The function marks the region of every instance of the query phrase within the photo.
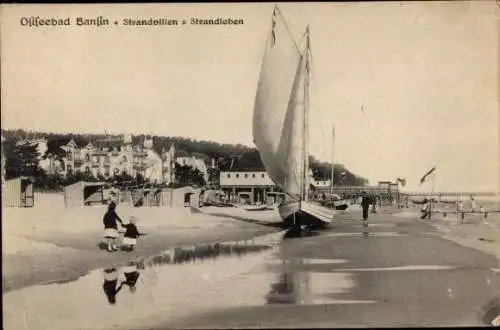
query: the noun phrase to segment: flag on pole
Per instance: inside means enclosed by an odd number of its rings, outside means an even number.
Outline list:
[[[401,184],[403,188],[406,184],[406,179],[404,178],[399,178],[399,177],[395,180],[400,183],[401,183]]]
[[[420,184],[423,184],[429,176],[430,175],[435,171],[436,167],[435,166],[427,172],[420,180]]]

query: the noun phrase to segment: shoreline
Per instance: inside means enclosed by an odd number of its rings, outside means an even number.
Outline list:
[[[119,205],[117,213],[126,223],[131,215],[138,219],[137,225],[140,231],[148,234],[139,240],[136,250],[131,252],[119,251],[111,253],[101,249],[103,239],[102,218],[107,206],[84,207],[67,210],[61,206],[61,196],[57,194],[40,196],[38,207],[25,209],[13,208],[7,209],[3,208],[2,225],[3,293],[34,285],[75,280],[93,270],[158,254],[174,247],[249,239],[282,230],[255,220],[251,214],[241,213],[240,217],[210,215],[217,209],[206,209],[186,208],[182,206],[151,208],[136,208]],[[121,245],[121,239],[117,240],[117,247]]]
[[[154,256],[172,248],[190,245],[202,245],[228,241],[246,240],[280,231],[279,229],[260,225],[251,225],[245,224],[231,229],[226,228],[222,231],[203,231],[181,236],[167,235],[160,233],[145,246],[139,243],[136,251],[130,252],[119,251],[111,253],[101,249],[94,243],[94,250],[84,250],[72,247],[59,247],[58,249],[33,255],[19,254],[3,255],[3,294],[31,286],[73,281],[96,269],[104,268],[146,257]]]
[[[424,220],[420,219],[420,214],[419,210],[410,208],[394,214],[394,216],[407,218],[427,224],[435,229],[434,235],[441,237],[441,238],[455,243],[464,247],[475,249],[493,256],[499,261],[500,268],[500,221],[497,219],[491,219],[485,222],[482,218],[472,218],[462,223],[457,224],[456,217],[450,216],[446,218],[437,214],[433,216],[430,220]]]

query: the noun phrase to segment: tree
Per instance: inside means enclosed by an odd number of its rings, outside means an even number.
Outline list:
[[[12,154],[7,158],[6,163],[6,178],[13,178],[21,176],[26,176],[35,178],[40,174],[41,170],[39,167],[39,159],[40,155],[35,144],[27,143],[18,143],[13,147]]]
[[[210,185],[214,185],[218,187],[220,184],[220,170],[217,168],[209,168],[207,169],[208,175],[208,180]]]
[[[83,173],[79,170],[74,171],[76,172],[70,173],[66,176],[65,180],[62,180],[63,184],[66,185],[70,185],[77,182],[82,181],[84,181],[85,178]]]
[[[87,171],[83,173],[83,181],[91,182],[95,182],[99,180],[93,175],[93,173],[91,171]]]
[[[193,155],[203,159],[208,163],[212,158],[216,160],[217,167],[221,170],[225,171],[231,169],[240,169],[263,170],[263,166],[258,149],[239,144],[234,145],[230,144],[222,144],[211,141],[196,140],[187,138],[177,137],[153,136],[154,145],[153,146],[154,150],[160,153],[163,149],[168,150],[173,143],[175,145],[177,157]],[[2,134],[7,140],[4,144],[6,157],[8,161],[8,171],[7,176],[11,175],[17,176],[17,172],[13,173],[12,168],[21,165],[13,163],[10,158],[15,157],[14,147],[15,143],[27,138],[38,139],[40,138],[48,140],[48,149],[47,156],[54,157],[55,161],[61,159],[64,151],[60,147],[72,139],[80,146],[85,145],[90,142],[96,145],[100,144],[97,142],[106,138],[105,134],[69,134],[67,133],[57,134],[38,132],[27,132],[23,130],[2,130]],[[368,183],[367,180],[353,173],[340,164],[335,164],[335,184],[352,185],[364,185]],[[331,178],[331,164],[326,162],[322,162],[311,156],[310,164],[316,178],[322,180]],[[144,135],[137,135],[133,137],[133,143],[141,143]],[[347,173],[343,177],[339,174],[343,172]],[[119,139],[120,135],[115,135],[114,138]]]
[[[43,171],[40,171],[39,175],[37,177],[35,182],[35,186],[39,189],[46,190],[60,190],[61,188],[65,183],[65,182],[62,176],[58,173],[48,174]]]
[[[190,184],[189,183],[189,182],[191,167],[186,165],[181,165],[177,163],[176,164],[176,168],[175,175],[177,183],[182,186]]]
[[[136,174],[136,178],[135,179],[137,183],[138,184],[140,185],[145,183],[145,181],[146,181],[144,177],[141,173],[137,172]]]
[[[63,167],[63,169],[65,165],[64,160],[67,155],[66,151],[61,148],[65,141],[63,138],[57,137],[59,138],[51,138],[47,140],[47,149],[43,156],[42,154],[42,159],[50,159],[50,166],[49,173],[53,174],[57,171],[56,167],[56,163],[59,162]]]
[[[97,173],[97,180],[102,182],[106,181],[106,177],[101,173],[99,173],[101,172]]]
[[[233,165],[233,169],[258,170],[264,170],[264,166],[261,159],[259,151],[256,148],[247,152],[241,154],[236,157]]]
[[[199,169],[195,168],[191,168],[189,174],[189,180],[188,184],[194,184],[200,186],[205,186],[206,183],[202,172]]]
[[[115,180],[120,183],[125,182],[129,182],[134,180],[134,177],[129,174],[124,170],[122,172],[116,175],[115,176]]]

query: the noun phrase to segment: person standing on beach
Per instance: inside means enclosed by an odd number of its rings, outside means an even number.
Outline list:
[[[145,235],[145,233],[140,233],[138,230],[137,226],[135,225],[136,221],[135,217],[131,217],[130,216],[129,223],[125,225],[121,224],[126,230],[124,234],[123,243],[123,248],[129,251],[133,251],[137,243],[137,238],[142,235]]]
[[[368,215],[369,207],[372,202],[366,191],[363,191],[362,194],[362,198],[361,203],[363,215],[363,221],[365,221],[368,219]]]
[[[472,212],[475,212],[476,210],[476,202],[473,196],[469,197],[471,198],[471,208]]]
[[[423,202],[423,205],[421,211],[422,215],[421,215],[420,219],[430,219],[431,217],[431,204],[432,200],[428,200],[426,197]]]
[[[105,214],[103,218],[103,222],[105,231],[104,236],[107,242],[108,247],[107,248],[110,253],[117,250],[115,242],[119,235],[118,230],[117,221],[124,225],[119,217],[115,212],[116,206],[115,202],[112,201],[108,206],[108,210]]]

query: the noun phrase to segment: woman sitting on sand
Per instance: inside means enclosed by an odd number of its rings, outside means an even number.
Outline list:
[[[140,233],[138,230],[137,226],[135,225],[136,221],[135,217],[130,217],[129,222],[129,223],[125,225],[124,226],[122,222],[122,226],[126,229],[123,240],[123,244],[122,248],[129,251],[133,251],[137,243],[137,238],[142,235],[145,235],[145,233]]]
[[[104,236],[107,242],[109,252],[115,251],[117,250],[116,246],[115,241],[119,236],[117,222],[118,221],[123,225],[121,220],[115,211],[117,205],[113,201],[108,205],[108,210],[104,216],[103,221],[104,226],[105,230]]]

